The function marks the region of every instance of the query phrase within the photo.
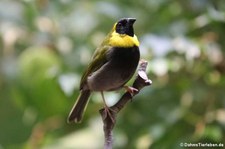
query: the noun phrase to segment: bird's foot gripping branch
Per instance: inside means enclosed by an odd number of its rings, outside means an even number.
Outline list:
[[[111,149],[112,147],[112,131],[116,122],[116,117],[120,110],[125,106],[128,101],[132,100],[133,97],[140,92],[141,89],[152,84],[152,81],[149,79],[148,78],[146,73],[147,63],[148,65],[147,61],[141,60],[139,66],[138,70],[138,74],[132,86],[132,88],[138,89],[137,90],[137,92],[133,92],[132,95],[130,91],[125,92],[115,105],[114,105],[108,108],[110,108],[110,114],[105,112],[104,108],[99,111],[102,117],[103,122],[103,126],[105,138],[105,144],[104,148],[107,149]]]

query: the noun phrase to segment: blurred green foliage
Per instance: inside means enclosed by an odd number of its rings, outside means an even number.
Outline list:
[[[79,81],[81,74],[87,65],[93,52],[117,20],[122,17],[136,17],[135,32],[139,38],[142,58],[149,61],[148,71],[149,77],[153,82],[152,86],[146,88],[120,113],[114,133],[114,148],[136,148],[140,149],[151,148],[172,148],[177,149],[182,148],[179,143],[222,143],[225,147],[225,56],[225,2],[221,0],[212,1],[208,0],[157,0],[135,0],[83,1],[61,0],[57,1],[39,0],[0,0],[0,149],[15,149],[22,148],[33,149],[40,148],[44,149],[95,148],[102,148],[104,139],[101,121],[98,111],[102,106],[102,102],[98,93],[94,94],[85,114],[82,124],[70,125],[66,123],[67,115],[79,92]],[[114,92],[105,94],[111,104],[116,101],[121,93]]]

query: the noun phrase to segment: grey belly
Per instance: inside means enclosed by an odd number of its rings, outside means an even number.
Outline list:
[[[105,91],[116,90],[120,88],[129,80],[133,73],[132,72],[128,72],[125,70],[115,67],[108,62],[104,65],[98,70],[89,76],[87,80],[87,84],[89,89],[95,91]],[[129,75],[126,75],[127,74]]]

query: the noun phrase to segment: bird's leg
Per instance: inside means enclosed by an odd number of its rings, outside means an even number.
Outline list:
[[[135,88],[130,86],[124,86],[125,90],[131,94],[132,97],[134,94],[134,93],[138,92],[138,89]]]
[[[107,113],[114,124],[115,121],[112,115],[110,110],[112,110],[107,106],[104,96],[103,91],[101,91],[101,93],[103,100],[104,104],[104,108],[106,115],[105,117],[107,117]]]

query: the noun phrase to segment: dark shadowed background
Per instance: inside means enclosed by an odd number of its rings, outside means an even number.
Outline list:
[[[79,92],[79,80],[94,51],[118,19],[122,17],[133,17],[138,18],[133,28],[140,41],[141,57],[149,62],[148,71],[149,78],[153,81],[152,86],[144,88],[125,108],[118,116],[118,120],[114,130],[114,149],[146,149],[150,148],[163,149],[178,149],[188,143],[204,143],[225,144],[225,29],[225,0],[219,0],[115,0],[103,1],[97,0],[87,1],[60,0],[56,1],[40,0],[0,0],[0,149],[91,149],[103,148],[104,139],[101,120],[98,111],[103,105],[99,92],[93,95],[81,124],[66,124],[66,118]],[[119,98],[123,91],[106,93],[107,105],[112,105]]]

